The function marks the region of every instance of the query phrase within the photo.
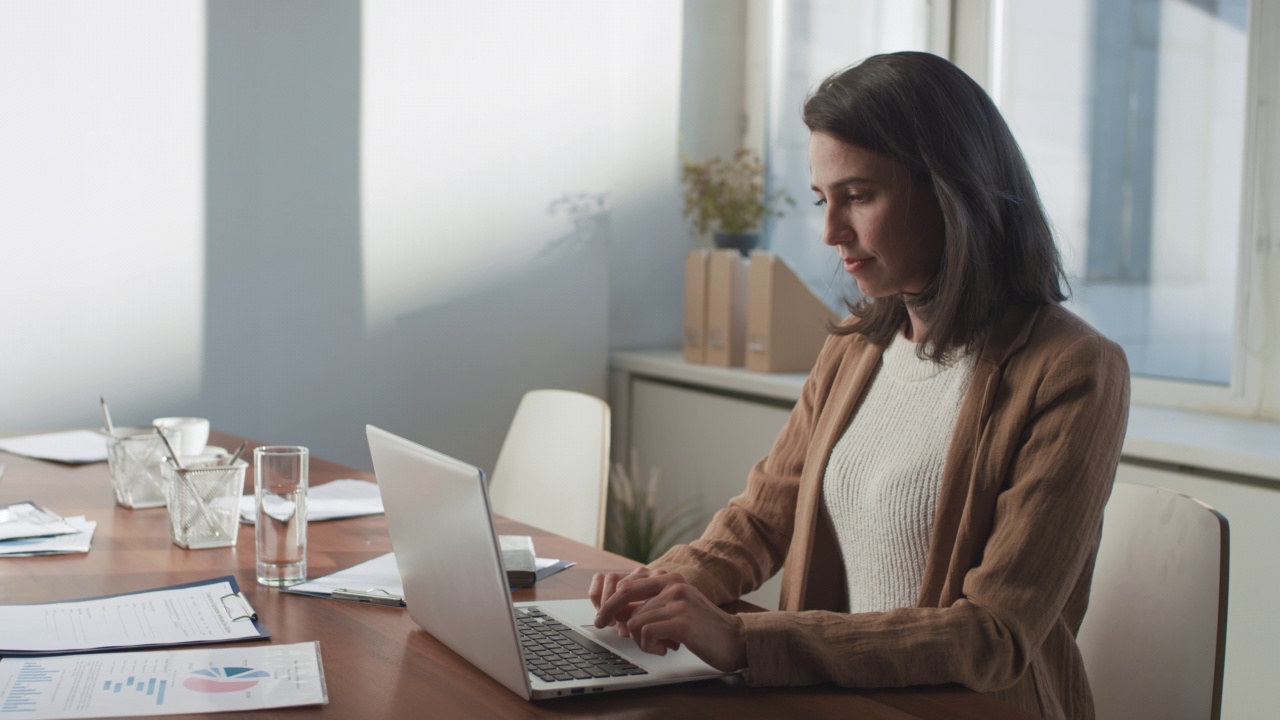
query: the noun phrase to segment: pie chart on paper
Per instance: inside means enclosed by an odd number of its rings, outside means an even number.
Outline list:
[[[189,677],[184,680],[183,686],[192,691],[208,693],[216,693],[233,692],[246,690],[258,685],[261,679],[270,677],[270,674],[264,671],[245,667],[211,667],[193,671]]]

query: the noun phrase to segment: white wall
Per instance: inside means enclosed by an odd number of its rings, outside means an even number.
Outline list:
[[[493,7],[464,1],[421,3],[410,0],[366,0],[364,4],[364,84],[361,105],[362,251],[366,341],[371,375],[377,379],[367,417],[372,421],[490,469],[520,395],[535,387],[563,387],[603,396],[607,357],[609,203],[614,200],[610,161],[614,117],[606,93],[615,81],[612,66],[612,4],[579,0]],[[566,195],[578,198],[582,212],[551,205]]]
[[[680,0],[660,0],[640,3],[614,2],[612,58],[615,78],[608,95],[614,121],[611,150],[614,189],[609,260],[609,347],[673,346],[679,343],[683,301],[683,261],[690,242],[686,225],[680,217],[678,163],[682,70],[683,6]]]
[[[0,1],[0,329],[0,432],[11,433],[65,426],[100,426],[97,395],[108,396],[122,425],[194,407],[201,389],[203,328],[203,103],[204,37],[202,4],[196,0],[141,0],[110,4],[70,0],[34,2]]]
[[[360,6],[358,0],[274,0],[221,0],[207,4],[206,155],[206,334],[202,397],[188,411],[210,417],[215,427],[273,443],[307,445],[315,455],[366,466],[363,433],[370,392],[389,379],[365,380],[364,367],[369,350],[364,341],[360,260],[359,154]]]
[[[316,455],[368,468],[362,425],[371,421],[490,468],[520,396],[529,389],[556,385],[602,395],[609,346],[673,344],[679,335],[683,253],[690,243],[679,209],[678,169],[684,5],[680,0],[641,3],[564,0],[536,5],[386,0],[155,0],[0,2],[0,235],[4,240],[0,309],[6,351],[0,354],[0,434],[100,424],[96,396],[107,395],[119,423],[142,423],[164,414],[205,414],[220,429],[272,442],[308,444]],[[579,202],[551,208],[566,193]]]

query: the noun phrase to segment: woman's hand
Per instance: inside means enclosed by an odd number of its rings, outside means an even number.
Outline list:
[[[677,573],[640,568],[629,574],[613,573],[594,575],[589,592],[590,598],[599,611],[595,623],[598,628],[614,624],[621,635],[633,637],[643,651],[660,655],[685,645],[700,658],[721,671],[736,671],[746,666],[745,626],[740,618],[722,611]]]

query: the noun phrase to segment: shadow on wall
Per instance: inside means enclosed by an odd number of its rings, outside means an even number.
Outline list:
[[[315,456],[369,469],[364,425],[371,422],[486,468],[492,466],[514,409],[525,390],[555,386],[603,395],[607,361],[607,220],[603,196],[565,193],[548,203],[548,213],[568,215],[573,229],[560,238],[517,238],[545,247],[517,262],[484,245],[483,218],[467,237],[425,236],[419,241],[481,259],[494,272],[446,300],[400,314],[387,331],[366,327],[360,175],[360,3],[354,1],[319,5],[300,24],[295,11],[272,4],[229,2],[208,5],[208,90],[206,248],[206,351],[202,406],[216,427],[271,443],[308,445]]]
[[[362,414],[360,378],[364,349],[359,197],[360,1],[352,0],[314,4],[303,17],[293,5],[230,0],[206,5],[205,260],[205,349],[201,412],[208,415],[216,428],[277,444],[310,445],[315,456],[344,460],[356,445],[340,429]]]
[[[574,215],[574,231],[548,242],[529,265],[497,271],[484,286],[443,303],[400,316],[392,331],[369,338],[369,376],[377,383],[369,389],[368,419],[374,423],[491,471],[518,401],[528,390],[549,386],[603,396],[607,366],[607,212]],[[367,452],[360,459],[361,466],[368,464]]]

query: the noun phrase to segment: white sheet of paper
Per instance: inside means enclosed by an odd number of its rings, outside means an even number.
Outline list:
[[[385,591],[386,594],[403,598],[404,592],[402,581],[399,575],[394,553],[389,553],[343,570],[310,581],[284,588],[289,591],[310,594],[330,595],[336,589],[355,590],[365,592]]]
[[[33,538],[72,534],[78,531],[67,523],[64,518],[52,512],[39,507],[30,502],[8,504],[0,508],[0,541],[18,538]]]
[[[286,591],[305,594],[331,595],[334,590],[341,589],[365,592],[382,592],[388,595],[403,598],[404,592],[402,580],[398,572],[394,551],[343,570],[302,583],[284,588]],[[559,563],[559,559],[535,558],[535,569],[541,570]]]
[[[260,636],[252,622],[234,619],[220,599],[233,593],[230,583],[223,581],[194,587],[163,589],[108,598],[28,605],[0,605],[0,627],[5,628],[0,638],[0,655],[10,650],[52,653],[90,649],[222,641]]]
[[[89,552],[91,545],[92,537],[96,528],[96,522],[86,520],[85,515],[63,518],[67,524],[77,531],[72,534],[38,538],[22,538],[0,541],[0,556],[9,557],[21,557],[35,555]]]
[[[139,716],[255,710],[269,708],[324,704],[328,702],[318,641],[305,643],[164,651],[130,652],[69,656],[4,658],[0,663],[0,715],[39,720],[74,718]]]
[[[307,498],[307,522],[365,516],[384,513],[384,509],[380,492],[376,484],[368,481],[353,479],[339,479],[309,488]],[[254,495],[244,495],[240,503],[240,521],[250,524],[254,523],[256,512]],[[292,502],[278,508],[266,507],[268,514],[283,520],[292,512]]]
[[[105,437],[100,433],[89,430],[75,430],[63,432],[4,438],[0,438],[0,450],[27,457],[71,463],[85,463],[105,461],[107,458]]]

